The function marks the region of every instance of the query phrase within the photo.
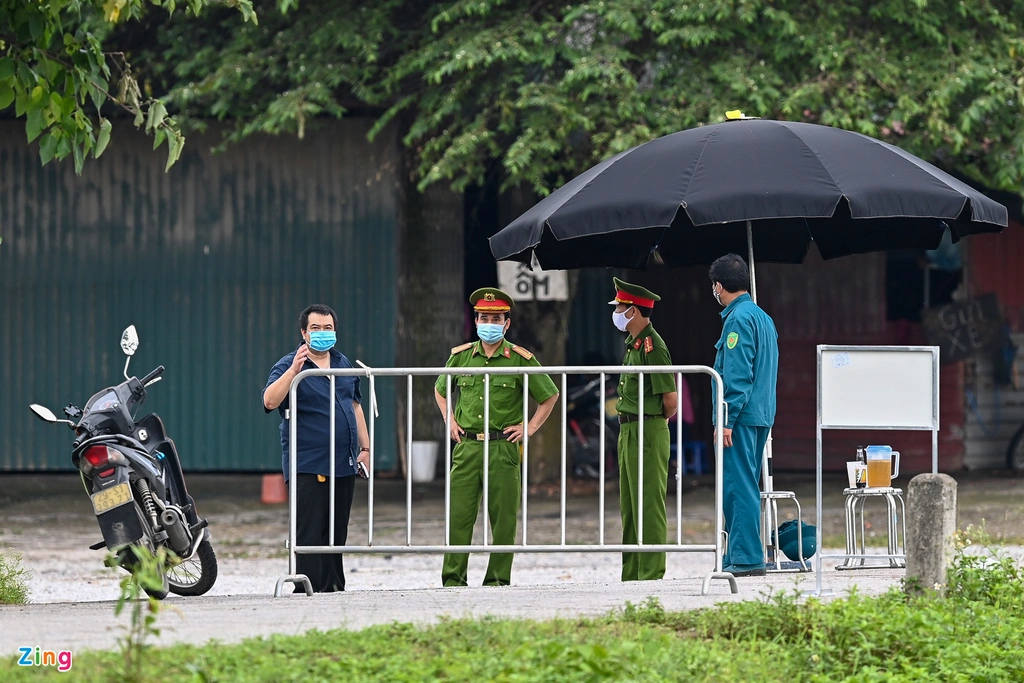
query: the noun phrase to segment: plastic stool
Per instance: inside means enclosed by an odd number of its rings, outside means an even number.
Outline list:
[[[706,445],[703,441],[697,440],[683,441],[683,467],[684,473],[689,473],[697,475],[704,474],[710,470],[707,460],[706,453]],[[692,453],[692,458],[686,458],[688,453]]]
[[[691,440],[683,442],[683,462],[682,473],[687,474],[699,475],[710,471],[706,457],[706,447],[704,441]],[[670,447],[670,464],[676,462],[676,442],[673,441]]]

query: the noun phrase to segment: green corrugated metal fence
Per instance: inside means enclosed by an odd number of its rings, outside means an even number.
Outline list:
[[[396,185],[393,143],[367,143],[367,123],[356,120],[331,124],[299,141],[293,138],[257,138],[215,156],[208,151],[215,138],[191,138],[179,163],[165,175],[164,152],[151,152],[151,142],[123,122],[116,126],[110,149],[78,178],[69,162],[40,169],[36,148],[25,146],[23,126],[17,122],[0,122],[0,385],[0,470],[68,470],[71,431],[39,423],[27,410],[29,402],[43,403],[58,412],[68,401],[82,406],[92,392],[122,379],[121,330],[135,323],[142,341],[131,368],[138,376],[160,363],[168,367],[163,381],[153,386],[144,410],[161,413],[188,470],[278,470],[281,460],[277,414],[265,415],[260,396],[271,366],[299,342],[298,313],[310,302],[328,303],[339,313],[339,350],[372,366],[395,364],[396,265]],[[395,467],[394,387],[379,386],[378,470]]]

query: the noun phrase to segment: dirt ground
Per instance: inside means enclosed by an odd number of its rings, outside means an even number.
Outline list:
[[[119,571],[102,567],[103,551],[88,551],[88,546],[101,539],[89,501],[75,475],[0,475],[0,547],[12,547],[22,554],[22,565],[30,572],[31,601],[38,603],[94,601],[116,599]],[[220,565],[220,578],[210,595],[271,594],[277,578],[287,571],[288,506],[260,503],[260,475],[192,475],[188,482],[201,516],[207,516]],[[959,516],[961,528],[982,523],[994,538],[1008,544],[1024,545],[1024,480],[997,473],[973,474],[959,478]],[[441,556],[431,554],[347,555],[345,559],[349,590],[439,588]],[[618,580],[620,558],[614,553],[520,554],[516,558],[512,583],[520,585],[550,585]],[[376,479],[373,545],[403,545],[407,540],[406,485],[403,481]],[[598,490],[595,482],[576,481],[566,490],[566,544],[599,542]],[[682,535],[686,543],[711,543],[713,535],[713,479],[707,477],[684,480]],[[412,542],[419,545],[444,542],[444,486],[438,481],[413,487]],[[531,544],[558,543],[561,535],[560,494],[557,485],[530,492],[528,500],[528,539]],[[843,477],[826,476],[823,499],[825,548],[840,549],[843,545]],[[803,507],[804,520],[814,524],[815,491],[813,475],[779,473],[775,488],[795,490]],[[670,554],[667,578],[695,577],[710,568],[711,554]],[[367,484],[359,481],[348,544],[367,544]],[[616,543],[621,539],[616,483],[608,482],[605,499],[605,543]],[[884,519],[868,506],[869,543],[884,546]],[[486,555],[473,555],[470,567],[470,584],[481,581]],[[675,491],[668,496],[670,541],[677,537]],[[780,508],[783,518],[794,517],[795,508],[783,503]]]

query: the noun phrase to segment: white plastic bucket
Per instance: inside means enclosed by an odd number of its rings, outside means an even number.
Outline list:
[[[412,480],[415,482],[429,482],[434,480],[439,446],[437,442],[431,441],[412,441],[411,463],[412,467]]]

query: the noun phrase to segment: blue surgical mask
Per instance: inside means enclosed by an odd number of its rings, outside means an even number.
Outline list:
[[[477,332],[480,339],[486,343],[492,344],[496,343],[502,339],[504,334],[504,325],[491,323],[477,323]]]
[[[332,330],[318,330],[309,332],[310,338],[309,347],[318,352],[324,352],[330,350],[336,344],[336,332]]]

